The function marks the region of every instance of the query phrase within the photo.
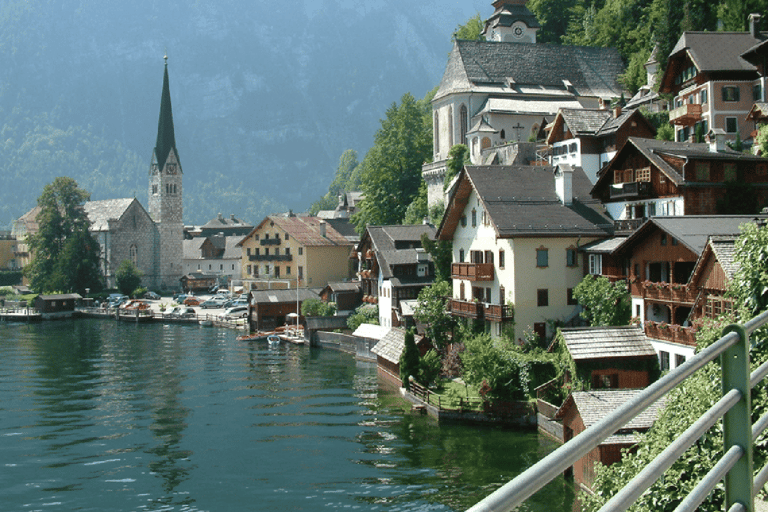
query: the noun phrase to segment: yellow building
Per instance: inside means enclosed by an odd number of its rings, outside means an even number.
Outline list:
[[[352,276],[349,257],[354,245],[322,219],[316,217],[278,216],[268,216],[237,244],[242,250],[242,277],[245,288],[251,290],[256,289],[310,287],[323,288],[330,282],[343,280]]]

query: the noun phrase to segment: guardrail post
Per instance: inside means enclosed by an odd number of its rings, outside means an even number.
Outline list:
[[[734,504],[739,503],[745,507],[746,512],[753,512],[752,484],[753,480],[753,464],[752,455],[753,449],[751,416],[749,338],[743,326],[732,324],[723,329],[723,336],[733,332],[738,334],[740,341],[729,348],[721,355],[722,375],[722,389],[724,394],[732,389],[737,389],[743,394],[738,403],[723,416],[724,440],[724,454],[734,445],[743,448],[743,455],[732,469],[726,474],[725,481],[726,505],[724,510],[729,510]]]

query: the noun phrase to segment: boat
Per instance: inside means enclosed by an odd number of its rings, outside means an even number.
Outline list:
[[[205,319],[203,320],[199,320],[199,325],[206,327],[210,327],[213,325],[213,321],[209,319]]]
[[[272,345],[276,345],[280,343],[281,339],[276,335],[272,334],[267,337],[268,344]]]
[[[250,333],[246,335],[241,335],[236,337],[236,340],[241,341],[253,341],[257,340],[264,339],[266,335],[263,333],[257,332],[253,332],[255,333]]]

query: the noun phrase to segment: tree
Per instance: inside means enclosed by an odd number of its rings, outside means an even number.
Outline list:
[[[452,250],[452,245],[451,241],[445,240],[433,240],[427,233],[423,233],[421,238],[422,246],[426,252],[430,254],[435,268],[435,278],[437,282],[450,282],[451,276]],[[450,294],[450,288],[447,293]]]
[[[481,35],[484,28],[484,24],[479,13],[477,13],[469,19],[465,24],[457,26],[452,36],[452,40],[485,40],[484,36]]]
[[[631,314],[631,298],[624,281],[611,282],[607,277],[587,275],[573,290],[573,296],[583,308],[581,316],[594,326],[611,326],[628,325]]]
[[[141,273],[134,263],[129,260],[123,260],[118,267],[116,271],[116,284],[121,293],[125,295],[130,295],[141,283],[142,274]]]
[[[352,219],[358,232],[363,233],[367,224],[382,225],[400,224],[405,216],[406,209],[418,194],[422,182],[421,173],[422,164],[430,159],[432,147],[432,129],[430,100],[436,89],[419,102],[409,93],[402,96],[400,105],[394,104],[387,110],[386,116],[376,134],[374,144],[364,158],[361,173],[361,188],[365,195]]]
[[[414,333],[412,329],[408,329],[404,335],[404,348],[399,361],[400,376],[404,389],[410,390],[410,384],[409,379],[412,375],[415,379],[418,376],[420,360],[419,352],[416,346]]]
[[[357,308],[353,314],[348,317],[347,322],[349,329],[353,331],[357,329],[361,324],[365,323],[379,325],[378,314],[378,305],[364,304]]]
[[[333,303],[327,303],[317,299],[311,298],[302,302],[301,309],[302,315],[306,317],[313,316],[333,316],[336,312],[336,305]]]
[[[87,192],[79,188],[75,180],[67,177],[59,177],[45,187],[37,203],[41,209],[37,217],[39,231],[30,237],[29,246],[34,256],[31,263],[24,269],[24,274],[30,281],[31,287],[38,292],[73,291],[84,293],[85,288],[100,289],[101,277],[98,264],[100,251],[98,242],[90,235],[88,218],[82,206],[90,197]]]
[[[452,285],[450,280],[441,280],[419,291],[418,304],[415,309],[414,316],[418,321],[426,325],[426,335],[431,339],[434,346],[443,351],[449,342],[449,335],[452,331],[454,326],[454,319],[447,311],[446,304],[451,292]]]
[[[467,146],[463,144],[457,144],[452,146],[448,154],[448,161],[446,164],[446,170],[444,178],[444,191],[448,187],[455,176],[457,176],[464,166],[471,163],[470,158],[469,150]]]
[[[342,193],[357,190],[360,184],[354,180],[354,171],[360,164],[357,158],[357,152],[349,148],[341,155],[334,179],[328,187],[328,192],[321,199],[317,201],[310,207],[309,211],[311,215],[316,215],[318,211],[334,209],[338,203],[338,196]]]
[[[758,128],[758,132],[755,138],[754,143],[757,148],[758,148],[759,154],[763,154],[768,155],[768,124],[761,124]],[[766,150],[762,149],[766,147]]]

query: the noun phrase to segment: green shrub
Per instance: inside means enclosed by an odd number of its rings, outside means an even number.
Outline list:
[[[425,386],[430,386],[434,384],[440,375],[441,365],[441,359],[435,350],[431,349],[419,360],[418,381]]]

